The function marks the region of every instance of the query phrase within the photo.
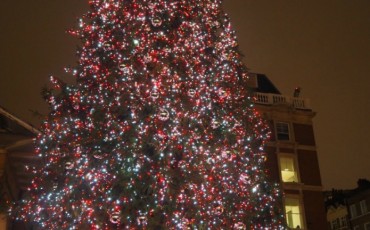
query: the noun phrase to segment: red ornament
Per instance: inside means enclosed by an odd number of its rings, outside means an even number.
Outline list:
[[[161,17],[157,16],[154,16],[151,21],[151,22],[154,27],[158,27],[161,26],[163,21]]]
[[[163,121],[164,121],[168,120],[170,115],[169,112],[165,109],[161,109],[159,113],[158,118]]]
[[[217,206],[214,210],[214,213],[217,215],[221,215],[224,211],[224,210],[223,206],[219,205],[221,206]]]
[[[218,91],[218,94],[221,99],[226,98],[228,95],[227,91],[226,91],[222,88],[221,87]]]
[[[111,223],[115,224],[119,223],[120,219],[120,213],[118,212],[114,212],[110,215],[110,219]]]
[[[231,160],[233,156],[231,151],[229,150],[223,150],[221,154],[222,158],[226,159]]]
[[[158,99],[159,97],[159,92],[157,90],[153,90],[151,93],[151,97],[154,99]]]
[[[194,89],[190,89],[188,92],[188,96],[193,97],[196,95],[196,91]]]
[[[74,165],[73,164],[73,163],[68,161],[68,162],[65,163],[65,167],[67,170],[72,169]]]

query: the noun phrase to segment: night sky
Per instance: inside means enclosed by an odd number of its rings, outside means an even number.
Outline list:
[[[313,110],[317,112],[314,122],[314,126],[324,189],[337,188],[354,188],[358,178],[370,178],[370,0],[327,0],[323,1],[313,0],[294,1],[290,0],[225,0],[225,9],[229,13],[237,33],[241,51],[245,56],[245,62],[251,71],[266,74],[284,95],[292,95],[295,87],[300,86],[302,90],[301,97],[310,98]],[[40,96],[41,88],[47,84],[49,75],[59,76],[71,82],[71,77],[63,75],[63,67],[75,64],[75,50],[78,44],[78,40],[66,34],[65,30],[76,25],[77,18],[87,9],[87,0],[2,0],[0,7],[0,105],[22,119],[37,126],[40,121],[30,110],[35,110],[47,114],[47,106]]]

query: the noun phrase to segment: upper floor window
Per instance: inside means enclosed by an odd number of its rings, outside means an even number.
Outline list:
[[[292,156],[279,156],[280,162],[281,178],[283,182],[298,182],[298,171],[296,166],[294,157]]]
[[[351,217],[353,218],[357,216],[357,213],[356,206],[357,205],[353,204],[351,206],[350,204],[350,209]]]
[[[287,224],[289,228],[296,229],[301,229],[305,228],[303,227],[302,208],[298,198],[288,197],[286,197],[285,202],[285,211]]]
[[[361,214],[363,214],[367,213],[367,207],[366,200],[361,200],[363,201],[360,201]]]
[[[289,124],[284,122],[276,122],[276,128],[277,140],[290,140]]]

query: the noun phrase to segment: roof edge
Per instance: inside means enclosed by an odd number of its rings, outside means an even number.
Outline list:
[[[14,121],[32,133],[36,134],[37,135],[41,133],[40,131],[30,124],[22,120],[9,112],[2,107],[0,105],[0,114],[2,114],[8,118]]]

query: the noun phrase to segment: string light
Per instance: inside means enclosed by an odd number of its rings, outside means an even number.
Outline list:
[[[246,84],[248,76],[238,51],[236,37],[228,17],[221,9],[222,0],[89,0],[90,11],[78,21],[78,27],[69,33],[80,38],[83,46],[78,51],[78,65],[72,70],[67,70],[77,78],[75,85],[67,85],[57,78],[52,76],[53,91],[47,96],[51,111],[49,117],[43,124],[42,133],[37,139],[37,154],[46,162],[36,173],[27,198],[23,200],[19,218],[37,223],[42,229],[283,229],[281,209],[277,208],[280,197],[280,192],[277,185],[268,183],[264,164],[266,157],[262,147],[269,138],[270,133],[267,125],[254,110]]]

